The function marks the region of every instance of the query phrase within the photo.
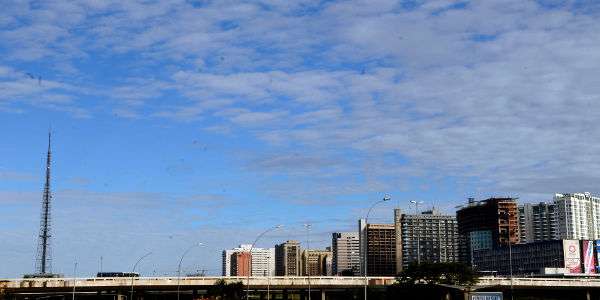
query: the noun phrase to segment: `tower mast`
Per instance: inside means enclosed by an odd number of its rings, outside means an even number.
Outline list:
[[[40,229],[38,239],[38,245],[36,263],[36,273],[42,275],[51,273],[51,260],[50,249],[51,227],[51,199],[52,199],[50,183],[51,175],[51,131],[48,134],[48,145],[46,165],[46,172],[45,183],[43,193],[42,207],[40,225]]]

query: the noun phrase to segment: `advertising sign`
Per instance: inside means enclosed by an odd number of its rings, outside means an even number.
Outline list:
[[[596,261],[594,253],[594,245],[593,241],[585,240],[586,241],[582,241],[583,249],[583,257],[584,273],[587,274],[595,274],[596,272]]]
[[[503,294],[500,292],[474,292],[469,294],[469,300],[503,300]]]
[[[581,260],[580,249],[578,240],[563,240],[563,248],[565,267],[567,273],[582,273],[581,264]]]
[[[595,248],[596,264],[596,273],[600,273],[600,263],[597,262],[600,262],[600,240],[596,240],[595,243]]]

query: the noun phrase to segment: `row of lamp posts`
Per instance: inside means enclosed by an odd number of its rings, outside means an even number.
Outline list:
[[[177,278],[177,299],[180,300],[180,287],[181,271],[181,267],[184,257],[195,247],[202,246],[204,243],[196,243],[191,246],[183,253],[181,257],[178,265]],[[130,299],[133,299],[134,289],[134,277],[135,271],[139,263],[145,258],[151,255],[153,252],[147,252],[137,260],[132,269],[131,276],[131,281],[130,288],[131,286],[130,295]],[[77,266],[79,264],[75,261],[74,268],[73,286],[72,293],[72,300],[75,300],[76,288],[77,270]]]
[[[246,299],[249,299],[250,281],[250,276],[252,268],[251,261],[252,250],[256,244],[265,234],[283,227],[283,225],[277,225],[266,230],[257,236],[250,248],[250,257],[248,260],[246,284]],[[365,236],[363,250],[364,293],[364,299],[367,300],[368,278],[368,267],[367,263],[368,259],[367,240],[368,228],[366,227],[365,230]],[[181,266],[184,258],[193,248],[204,245],[201,243],[196,243],[187,248],[180,258],[177,273],[177,300],[180,300],[180,290]],[[145,258],[152,254],[152,252],[148,252],[139,258],[134,265],[132,269],[131,280],[131,299],[133,299],[134,287],[134,276],[137,265]],[[368,219],[371,212],[376,205],[391,200],[389,196],[385,194],[384,198],[372,204],[367,213],[365,219],[365,225],[368,226]],[[310,234],[311,224],[303,224],[307,232],[307,250],[306,259],[309,260],[310,256]],[[307,262],[308,297],[308,300],[311,299],[310,273],[310,267]],[[74,268],[73,291],[72,299],[75,300],[76,278],[77,264],[76,262]],[[419,237],[417,237],[417,263],[420,264],[420,252]],[[418,214],[418,206],[424,202],[411,201],[411,203],[415,205],[415,214]],[[266,298],[270,298],[268,294]]]

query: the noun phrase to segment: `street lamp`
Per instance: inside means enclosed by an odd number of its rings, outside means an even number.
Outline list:
[[[181,299],[180,298],[180,286],[181,272],[181,268],[182,262],[184,258],[188,253],[190,251],[194,248],[203,245],[203,243],[198,243],[191,245],[182,255],[178,264],[178,268],[177,289],[177,300]]]
[[[252,254],[252,250],[259,239],[267,233],[281,228],[284,226],[280,224],[280,225],[275,226],[270,228],[259,234],[252,244],[250,248],[249,254],[247,276],[246,296],[246,300],[250,299],[249,298],[249,288],[250,282],[251,266]]]
[[[267,300],[270,300],[270,284],[271,272],[270,267],[271,263],[271,257],[269,254],[267,257]]]
[[[306,227],[307,235],[307,239],[306,260],[307,279],[308,283],[308,300],[311,300],[311,285],[310,278],[311,274],[310,269],[310,236],[311,224],[304,224],[305,229]]]
[[[77,276],[77,267],[78,263],[76,261],[74,264],[73,282],[72,300],[75,300],[76,280]]]
[[[131,299],[129,300],[133,300],[134,286],[133,284],[134,280],[133,281],[135,270],[140,261],[152,254],[152,252],[149,252],[139,258],[134,265],[132,269],[131,278]]]
[[[368,244],[368,219],[370,214],[372,210],[377,204],[385,202],[391,200],[390,196],[386,194],[383,199],[376,202],[372,204],[367,213],[365,220],[365,232],[364,237],[365,235],[364,248],[364,279],[365,283],[364,288],[364,300],[367,300],[368,272],[367,264],[368,258],[367,259],[368,251],[367,252]]]
[[[420,226],[418,208],[420,204],[423,204],[423,201],[419,201],[411,200],[410,202],[415,205],[415,221],[416,219],[415,229],[417,232],[417,264],[420,265]]]

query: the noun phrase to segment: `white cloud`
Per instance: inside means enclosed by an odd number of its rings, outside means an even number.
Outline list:
[[[524,200],[536,200],[557,191],[587,190],[600,193],[594,181],[600,176],[594,156],[600,149],[597,121],[600,116],[600,85],[597,78],[600,59],[600,30],[596,10],[585,10],[570,3],[549,10],[532,1],[466,1],[464,7],[454,7],[455,1],[419,1],[413,9],[403,9],[398,1],[369,1],[313,2],[265,1],[264,5],[208,1],[197,7],[182,2],[126,3],[94,1],[78,3],[34,6],[15,5],[0,14],[0,36],[6,41],[0,61],[0,109],[24,112],[31,106],[70,111],[82,115],[104,117],[103,111],[126,118],[177,120],[223,136],[241,133],[265,147],[258,150],[241,149],[241,161],[263,184],[259,187],[281,199],[313,203],[328,198],[397,189],[423,192],[450,180],[463,195],[448,195],[447,204],[467,195],[520,194]],[[24,75],[23,62],[76,67],[79,73],[58,70],[41,85]],[[81,65],[110,61],[112,57],[120,64],[96,73]],[[102,100],[82,101],[88,94]]]

